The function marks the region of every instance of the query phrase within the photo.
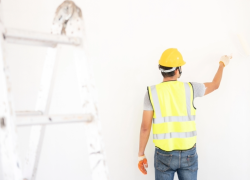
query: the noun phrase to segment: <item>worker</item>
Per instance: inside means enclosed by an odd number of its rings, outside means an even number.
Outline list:
[[[153,141],[155,145],[154,163],[155,173],[155,180],[173,180],[176,171],[179,179],[180,180],[197,180],[198,164],[198,155],[196,149],[196,140],[197,134],[195,121],[196,109],[194,105],[194,99],[208,94],[219,88],[222,77],[224,67],[227,66],[232,57],[226,55],[221,57],[218,70],[214,77],[213,81],[208,83],[182,82],[176,80],[182,75],[182,67],[185,63],[181,54],[176,48],[171,48],[164,51],[159,61],[159,69],[163,77],[163,83],[148,87],[144,99],[144,104],[143,117],[141,125],[138,159],[138,168],[143,174],[147,174],[146,168],[148,167],[147,159],[144,153],[148,140],[152,125],[153,133]]]

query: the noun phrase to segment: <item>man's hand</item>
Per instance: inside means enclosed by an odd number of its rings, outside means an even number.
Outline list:
[[[147,174],[147,172],[145,168],[148,168],[148,165],[147,160],[144,154],[143,156],[139,156],[138,159],[138,167],[141,172],[145,175]]]
[[[231,58],[232,60],[232,55],[230,56],[225,55],[221,57],[220,62],[221,64],[221,61],[224,65],[224,67],[228,65],[230,60]]]

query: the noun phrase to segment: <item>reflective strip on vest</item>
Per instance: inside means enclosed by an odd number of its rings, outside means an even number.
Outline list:
[[[197,135],[197,132],[196,131],[192,131],[190,132],[173,132],[169,133],[157,134],[153,134],[153,139],[163,139],[178,138],[184,138],[193,137]]]
[[[188,118],[191,119],[192,119],[191,114],[191,99],[190,95],[191,91],[190,93],[190,88],[188,84],[189,83],[184,83],[186,98],[186,103]]]
[[[163,118],[161,113],[160,104],[157,93],[156,86],[151,86],[151,94],[153,99],[154,105],[154,112],[156,115],[156,119],[161,118]]]
[[[168,122],[181,122],[190,121],[194,121],[195,119],[195,115],[190,115],[192,116],[170,116],[157,118],[153,119],[153,122],[154,124],[158,124]]]

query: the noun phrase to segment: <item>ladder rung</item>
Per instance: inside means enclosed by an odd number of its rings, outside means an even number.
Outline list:
[[[16,111],[16,116],[36,116],[43,115],[43,112],[39,111]]]
[[[69,123],[88,122],[93,120],[91,119],[93,119],[91,114],[77,114],[73,115],[52,115],[44,116],[46,115],[30,116],[17,116],[16,125],[17,126],[24,126],[41,125],[47,125],[58,124]]]
[[[7,42],[12,43],[29,45],[46,46],[50,47],[54,47],[58,44],[76,45],[80,45],[81,43],[81,38],[77,37],[72,37],[61,35],[55,35],[47,33],[31,32],[31,31],[12,29],[9,28],[5,29],[4,37]]]

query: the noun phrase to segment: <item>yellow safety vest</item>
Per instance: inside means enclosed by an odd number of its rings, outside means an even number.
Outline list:
[[[166,151],[179,150],[184,150],[192,148],[196,142],[196,128],[195,119],[196,111],[193,105],[193,88],[191,83],[185,83],[177,81],[167,81],[154,86],[148,87],[148,91],[150,99],[152,105],[154,110],[153,121],[153,141],[156,147]]]

